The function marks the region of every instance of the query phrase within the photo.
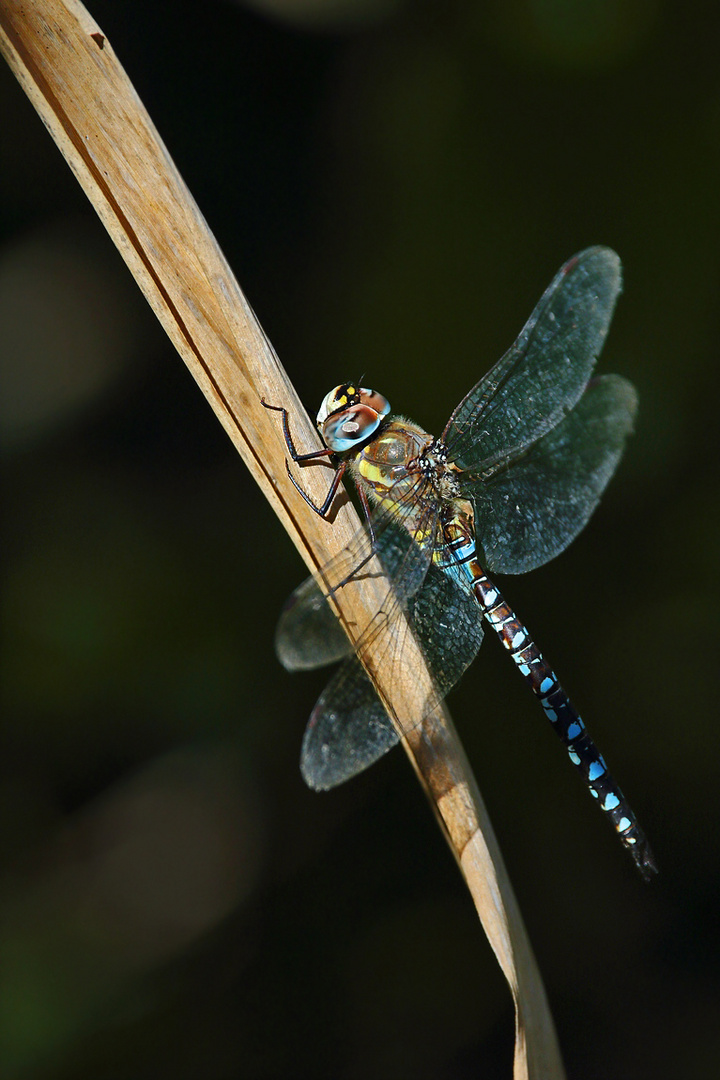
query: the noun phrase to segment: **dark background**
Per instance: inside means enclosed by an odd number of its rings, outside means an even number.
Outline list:
[[[362,0],[241,4],[114,1],[89,5],[131,77],[311,413],[331,386],[362,374],[400,410],[437,433],[458,400],[510,343],[562,261],[590,243],[610,244],[623,258],[626,285],[600,367],[630,377],[641,395],[636,436],[591,526],[560,559],[527,577],[499,582],[571,692],[651,838],[662,874],[647,888],[583,789],[509,660],[490,640],[450,704],[492,815],[548,990],[570,1078],[712,1077],[720,1050],[718,771],[718,360],[720,353],[720,13],[715,5],[665,0],[494,0],[471,4]],[[326,676],[287,676],[273,657],[273,627],[284,598],[305,573],[299,559],[144,302],[61,157],[6,67],[0,70],[0,418],[2,422],[2,746],[0,750],[0,1067],[4,1077],[73,1080],[377,1077],[452,1078],[509,1076],[512,1044],[511,999],[435,822],[400,751],[339,791],[321,797],[305,789],[296,766],[303,726]]]

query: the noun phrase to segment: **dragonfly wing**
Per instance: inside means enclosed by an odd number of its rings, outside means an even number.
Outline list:
[[[318,574],[308,579],[295,590],[287,602],[280,617],[275,636],[276,652],[283,666],[290,671],[314,669],[343,659],[352,653],[352,646],[327,598],[330,593],[347,587],[366,576],[376,575],[381,571],[372,558],[375,553],[380,559],[384,575],[390,583],[391,599],[382,605],[384,610],[402,604],[419,589],[425,577],[432,550],[429,544],[422,546],[414,542],[409,531],[400,524],[402,514],[377,510],[372,517],[373,542],[369,526],[364,526],[345,549]],[[423,523],[430,536],[435,534],[435,522],[431,520]],[[360,637],[366,628],[359,628]]]
[[[320,791],[336,786],[370,766],[398,742],[398,736],[383,706],[358,660],[352,659],[344,664],[325,689],[315,706],[304,735],[301,757],[301,772],[309,786]],[[422,588],[405,604],[407,621],[426,657],[436,687],[436,695],[429,707],[440,701],[457,681],[476,655],[482,640],[482,615],[473,595],[435,567],[430,567]],[[367,630],[374,635],[374,649],[393,649],[393,663],[403,664],[402,641],[399,636],[397,619],[389,618]]]
[[[352,645],[337,616],[332,609],[315,577],[308,577],[290,596],[283,609],[276,629],[275,640],[276,652],[283,666],[289,671],[310,670],[341,660],[352,654]]]
[[[631,433],[637,406],[637,395],[632,385],[620,376],[606,375],[592,380],[575,408],[553,429],[530,447],[520,459],[485,482],[468,485],[467,491],[474,499],[476,510],[476,541],[484,556],[486,568],[492,572],[513,574],[525,572],[544,564],[564,550],[587,523],[615,469],[622,454],[627,436]]]
[[[513,346],[457,407],[444,432],[443,441],[449,448],[451,460],[464,471],[484,471],[516,457],[522,450],[554,427],[579,399],[589,379],[607,333],[621,285],[620,258],[607,247],[591,247],[565,263],[548,288]]]
[[[316,790],[327,790],[336,786],[367,768],[398,743],[399,738],[383,706],[359,661],[353,657],[337,672],[319,698],[309,720],[303,738],[300,764],[302,776],[309,787]]]
[[[457,583],[451,575],[431,566],[424,585],[413,602],[410,622],[415,636],[422,648],[435,684],[438,702],[447,695],[476,656],[482,642],[483,634],[482,612],[473,594],[465,583]]]

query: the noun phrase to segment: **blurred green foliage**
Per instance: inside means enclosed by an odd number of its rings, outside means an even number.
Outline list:
[[[719,437],[715,395],[720,347],[720,13],[708,4],[647,0],[491,0],[473,5],[398,2],[206,4],[101,0],[89,6],[123,62],[311,412],[331,386],[363,373],[399,410],[438,432],[459,399],[510,343],[562,260],[591,242],[614,246],[625,263],[625,288],[600,367],[630,377],[640,391],[640,421],[625,460],[589,528],[560,560],[503,588],[557,667],[646,828],[661,866],[659,882],[646,890],[565,762],[526,689],[491,642],[450,702],[494,820],[549,990],[570,1077],[703,1078],[717,1067],[719,860],[716,783]],[[509,1076],[513,1032],[509,996],[429,812],[399,752],[337,793],[318,797],[303,788],[297,767],[301,732],[323,678],[286,676],[273,658],[272,629],[282,602],[304,570],[140,296],[53,144],[7,70],[0,73],[0,413],[3,459],[0,852],[0,1071],[5,1078],[75,1080],[373,1077]]]

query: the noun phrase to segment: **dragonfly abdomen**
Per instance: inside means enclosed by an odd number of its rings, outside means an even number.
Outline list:
[[[467,570],[473,574],[472,588],[485,617],[493,627],[541,704],[555,731],[567,748],[570,759],[582,775],[592,795],[611,821],[622,842],[631,853],[646,879],[656,868],[647,840],[621,790],[608,770],[605,761],[586,729],[585,725],[551,667],[547,662],[525,626],[515,614],[476,561],[466,562]]]
[[[644,877],[657,870],[646,839],[627,801],[611,775],[603,758],[586,729],[585,725],[559,681],[525,626],[513,611],[478,563],[472,525],[472,509],[459,500],[443,524],[443,548],[436,554],[436,563],[455,577],[461,576],[472,590],[486,619],[492,626],[542,706],[556,733],[567,748],[569,757],[584,779],[591,793],[611,821],[622,842],[631,853]]]

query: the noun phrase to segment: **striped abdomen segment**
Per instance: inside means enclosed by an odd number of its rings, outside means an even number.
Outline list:
[[[612,822],[623,844],[630,852],[644,877],[648,879],[657,869],[647,840],[622,792],[610,774],[603,758],[588,733],[582,720],[525,626],[517,617],[477,562],[471,513],[461,511],[443,524],[444,548],[435,558],[445,571],[464,578],[472,589],[486,619],[493,627],[541,704],[556,733],[567,747],[570,759],[582,775],[590,791]]]
[[[612,822],[621,840],[631,853],[643,875],[647,877],[657,870],[647,840],[622,792],[609,772],[605,762],[587,731],[583,722],[554,673],[527,630],[477,563],[473,560],[473,590],[487,620],[493,627],[540,702],[555,731],[567,747],[570,759],[580,772],[593,795]]]

